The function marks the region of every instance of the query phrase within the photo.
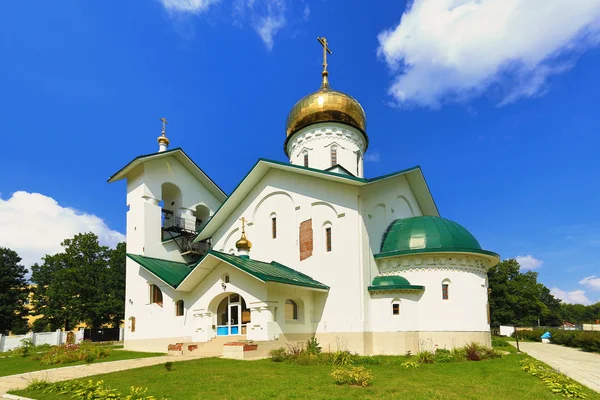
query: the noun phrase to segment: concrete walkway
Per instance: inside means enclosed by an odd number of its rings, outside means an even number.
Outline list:
[[[0,397],[9,390],[18,389],[22,389],[28,386],[33,379],[53,381],[61,381],[87,377],[89,376],[155,365],[164,363],[168,361],[174,362],[191,360],[201,358],[197,355],[193,356],[163,356],[135,359],[96,363],[51,369],[25,373],[15,375],[0,377]]]
[[[578,349],[558,345],[527,342],[519,342],[520,350],[558,370],[560,372],[595,391],[600,393],[600,354],[584,352]],[[516,346],[516,342],[509,342],[513,345]]]

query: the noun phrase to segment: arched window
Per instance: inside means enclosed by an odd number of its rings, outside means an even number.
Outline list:
[[[332,230],[331,226],[329,226],[325,228],[325,247],[327,252],[331,252],[332,250]]]
[[[277,237],[277,219],[275,215],[273,215],[271,219],[272,237],[274,239],[278,238]]]
[[[156,304],[160,306],[161,308],[163,305],[163,298],[162,293],[158,286],[151,283],[150,288],[150,303]]]
[[[330,152],[331,150],[331,166],[335,166],[338,164],[337,159],[337,148],[334,146],[332,146]]]
[[[229,283],[230,281],[229,275],[228,274],[224,274],[222,277],[223,284],[224,283]]]
[[[130,331],[133,333],[135,333],[136,325],[136,319],[135,317],[131,317],[129,318],[130,322]]]
[[[175,315],[178,316],[183,316],[184,314],[184,301],[182,300],[180,300],[176,302],[175,307]]]
[[[285,319],[288,320],[298,320],[298,308],[297,303],[290,299],[285,300]]]
[[[400,300],[396,299],[395,298],[392,302],[392,315],[395,316],[399,316],[400,314]]]
[[[442,299],[445,300],[449,300],[449,292],[450,280],[448,279],[444,279],[446,280],[442,281]]]
[[[303,157],[304,161],[304,165],[305,167],[309,167],[309,159],[308,152],[304,152]]]

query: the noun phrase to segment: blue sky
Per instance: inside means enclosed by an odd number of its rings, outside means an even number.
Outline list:
[[[333,51],[329,64],[331,86],[357,97],[367,113],[370,142],[366,175],[371,177],[417,165],[421,166],[443,217],[458,221],[474,233],[485,248],[500,253],[503,258],[525,256],[523,264],[539,272],[541,281],[566,301],[587,303],[600,300],[599,146],[600,60],[600,0],[565,5],[559,0],[439,0],[413,3],[322,0],[151,0],[124,2],[85,2],[67,0],[26,6],[20,2],[5,3],[0,33],[0,73],[4,172],[0,181],[0,244],[18,250],[27,266],[46,253],[58,251],[60,241],[79,231],[94,230],[107,245],[120,241],[125,230],[125,185],[106,183],[106,179],[134,157],[156,151],[161,116],[168,117],[171,147],[182,147],[228,194],[260,156],[284,161],[285,116],[296,101],[319,86],[322,53],[316,37],[326,35]]]

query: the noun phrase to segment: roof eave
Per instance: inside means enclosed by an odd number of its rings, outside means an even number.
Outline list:
[[[376,291],[385,291],[404,290],[417,291],[421,291],[425,290],[425,286],[417,285],[385,285],[379,286],[368,286],[368,290],[369,292]]]
[[[437,254],[446,254],[450,253],[455,254],[455,253],[469,255],[474,255],[483,256],[491,261],[500,262],[500,256],[496,253],[487,250],[477,249],[413,249],[411,250],[407,250],[381,253],[374,255],[374,259],[379,259],[402,256],[411,255],[428,254],[426,255]]]

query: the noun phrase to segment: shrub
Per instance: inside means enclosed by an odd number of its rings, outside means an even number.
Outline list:
[[[409,360],[401,364],[402,367],[407,368],[419,368],[420,366],[420,364],[418,362]]]
[[[479,344],[475,342],[472,342],[464,346],[465,354],[466,352],[466,357],[468,360],[475,361],[480,361],[482,357],[481,356],[481,352],[482,348]]]
[[[349,350],[339,350],[334,353],[333,352],[332,360],[332,364],[337,365],[348,365],[353,364],[355,357]]]
[[[434,353],[429,351],[422,351],[418,353],[417,352],[416,358],[417,356],[417,361],[422,364],[431,364],[435,362],[436,361],[435,357],[436,358]]]
[[[304,352],[304,344],[302,343],[297,343],[296,345],[289,343],[286,344],[288,348],[287,353],[289,357],[294,358],[298,356]]]
[[[500,339],[492,339],[492,342],[491,340],[492,347],[506,347],[510,346],[508,342],[506,340]]]
[[[467,356],[466,352],[464,348],[455,348],[451,351],[453,359],[456,362],[462,362],[467,360]]]
[[[362,367],[338,368],[334,369],[331,374],[336,384],[341,385],[347,384],[365,387],[371,384],[373,379],[372,375],[371,370],[368,370],[361,366]]]
[[[454,362],[455,360],[450,350],[442,349],[437,349],[435,355],[435,360],[436,362],[445,363]]]
[[[319,359],[318,355],[312,354],[307,353],[309,352],[304,352],[297,356],[294,360],[296,364],[305,366],[310,365],[314,365],[318,363]]]
[[[307,340],[306,345],[306,352],[309,354],[315,355],[321,353],[321,348],[317,339],[313,336],[312,338]]]
[[[528,372],[532,375],[537,377],[554,393],[570,398],[584,398],[586,397],[581,386],[566,376],[557,372],[547,365],[539,361],[532,358],[525,358],[520,361],[522,371]]]
[[[551,343],[561,345],[578,348],[580,348],[585,351],[594,352],[600,352],[600,332],[592,331],[567,331],[559,329],[535,329],[531,331],[519,331],[518,334],[520,339],[530,340],[540,342],[541,340],[540,336],[548,330],[551,334]]]
[[[272,361],[277,362],[281,362],[286,360],[287,356],[287,350],[282,347],[277,349],[273,349],[269,351],[269,357],[270,355]]]
[[[170,361],[169,361],[164,364],[166,370],[168,371],[172,371],[173,365],[174,364]]]
[[[106,358],[110,355],[110,349],[96,345],[88,341],[84,341],[77,345],[70,345],[70,344],[52,347],[40,357],[41,364],[46,365],[61,364],[79,361],[83,361],[90,363],[97,359]]]
[[[407,350],[409,351],[406,351],[405,356],[407,357],[411,357],[412,355],[412,354],[411,350]]]
[[[30,338],[25,338],[20,341],[21,345],[17,350],[17,354],[18,354],[22,357],[26,357],[30,355],[35,347],[35,346],[32,339]]]

